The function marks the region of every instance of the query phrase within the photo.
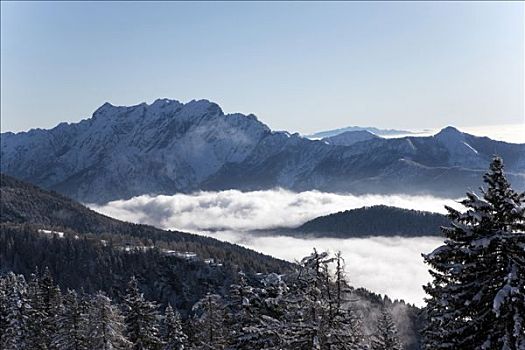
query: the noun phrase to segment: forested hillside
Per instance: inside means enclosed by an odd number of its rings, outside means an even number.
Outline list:
[[[444,215],[429,212],[419,211],[379,205],[380,206],[365,207],[336,213],[316,218],[305,223],[293,231],[298,234],[306,234],[318,236],[337,237],[342,238],[359,237],[380,235],[387,236],[394,236],[394,235],[415,237],[416,236],[441,235],[441,227],[449,224],[449,219]]]
[[[331,257],[327,254],[315,252],[304,258],[294,272],[284,276],[273,273],[257,275],[249,279],[244,273],[222,294],[209,292],[193,305],[191,313],[183,318],[170,302],[163,305],[147,300],[142,293],[139,281],[133,276],[117,296],[109,297],[105,292],[87,293],[61,288],[55,284],[49,269],[25,277],[11,272],[0,278],[0,323],[3,331],[0,336],[0,347],[6,350],[23,348],[34,349],[271,349],[367,349],[371,343],[374,349],[385,350],[414,349],[418,347],[416,334],[406,332],[417,325],[416,309],[376,297],[366,292],[350,288],[345,281],[344,262],[340,256]]]
[[[136,278],[136,286],[151,303],[148,309],[140,308],[143,319],[135,321],[152,330],[151,349],[170,348],[171,341],[165,324],[171,309],[181,314],[185,343],[189,349],[300,348],[319,342],[323,349],[331,343],[333,349],[346,349],[343,344],[351,344],[360,348],[381,340],[377,327],[388,329],[405,349],[419,349],[419,333],[422,323],[418,308],[349,286],[344,276],[342,257],[330,258],[324,253],[315,253],[297,265],[272,258],[238,246],[191,234],[160,230],[150,226],[129,224],[98,214],[69,199],[3,175],[1,193],[0,273],[4,275],[0,283],[2,304],[0,324],[12,326],[2,339],[2,349],[15,349],[37,343],[46,345],[45,349],[68,349],[67,344],[88,339],[86,349],[104,349],[92,341],[102,341],[94,330],[104,326],[115,331],[114,347],[126,348],[140,341],[130,326],[123,323],[131,310],[125,294],[129,281]],[[337,260],[340,276],[330,276],[328,272]],[[43,327],[37,332],[30,321],[34,316]],[[79,338],[72,339],[67,327],[77,327],[75,333]],[[104,320],[97,318],[103,311],[112,316]],[[67,334],[54,332],[56,323]],[[391,323],[384,324],[386,315],[391,315]],[[327,333],[327,329],[337,329],[338,333]]]
[[[197,254],[201,259],[214,258],[237,266],[245,271],[254,272],[267,272],[272,271],[281,272],[290,267],[288,263],[242,247],[210,238],[182,232],[161,230],[147,225],[141,225],[124,222],[99,214],[74,201],[54,192],[50,192],[8,176],[0,173],[0,194],[2,199],[0,205],[0,223],[25,224],[31,224],[42,229],[61,231],[69,231],[81,234],[101,235],[100,239],[116,240],[120,237],[115,244],[124,245],[134,242],[144,245],[156,245],[181,252],[192,252]]]

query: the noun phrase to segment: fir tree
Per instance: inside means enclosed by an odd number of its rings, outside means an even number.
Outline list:
[[[318,253],[315,249],[312,254],[302,259],[293,288],[294,292],[287,297],[288,306],[287,325],[288,330],[287,335],[287,343],[294,348],[321,349],[323,343],[326,337],[326,332],[329,328],[330,309],[332,305],[329,295],[329,279],[328,272],[325,265],[333,261],[326,252]]]
[[[225,327],[226,314],[222,298],[216,294],[207,293],[204,297],[193,306],[193,311],[194,315],[193,322],[193,343],[197,349],[224,349],[228,343],[227,334]]]
[[[5,290],[3,299],[7,303],[2,306],[3,319],[2,322],[4,328],[1,329],[0,348],[7,350],[16,350],[26,346],[27,326],[27,308],[28,306],[26,298],[26,284],[23,276],[17,276],[11,272],[7,275],[2,284],[2,289]]]
[[[402,348],[397,333],[397,329],[390,313],[384,306],[380,315],[377,323],[376,332],[372,339],[372,350],[401,350]]]
[[[284,316],[287,312],[287,306],[284,298],[289,290],[281,276],[275,273],[271,273],[262,278],[262,285],[259,289],[250,287],[248,303],[244,298],[243,308],[250,310],[244,313],[251,318],[244,321],[242,328],[238,327],[240,334],[235,340],[234,346],[241,346],[247,349],[276,350],[284,348],[285,341],[286,325]],[[234,298],[240,301],[242,298]]]
[[[87,317],[88,306],[83,297],[79,298],[75,291],[68,290],[63,299],[63,307],[61,312],[57,318],[57,331],[53,337],[52,343],[55,348],[61,350],[86,350],[90,349],[89,342],[86,334],[87,322],[86,315]]]
[[[129,349],[132,345],[126,338],[124,334],[125,327],[124,324],[124,319],[117,308],[111,304],[111,301],[103,292],[98,292],[91,301],[89,306],[88,315],[87,333],[90,343],[90,348],[100,350],[106,350]]]
[[[174,312],[172,306],[168,305],[165,310],[165,314],[163,322],[163,332],[164,350],[183,350],[187,348],[188,339],[187,335],[183,331],[182,327],[182,323],[179,312]]]
[[[29,277],[28,290],[28,302],[30,306],[28,310],[27,327],[27,333],[26,342],[29,348],[34,349],[46,350],[50,341],[50,335],[47,327],[48,323],[45,302],[38,270],[37,270]]]
[[[256,292],[256,289],[248,284],[246,276],[241,272],[239,275],[239,283],[230,285],[229,302],[229,311],[227,319],[229,334],[231,341],[231,346],[236,349],[252,349],[255,343],[257,343],[258,332],[253,332],[253,326],[257,325],[259,316],[257,308],[261,303]]]
[[[463,213],[447,207],[453,226],[443,229],[447,239],[443,245],[424,257],[426,262],[432,267],[431,274],[434,278],[433,282],[424,287],[430,297],[427,301],[428,325],[424,332],[424,348],[429,349],[497,349],[516,350],[525,348],[525,291],[525,255],[523,251],[525,244],[524,219],[525,195],[516,193],[504,177],[502,159],[495,157],[490,166],[490,170],[483,178],[489,189],[482,191],[483,199],[472,193],[467,193],[467,198],[460,203],[468,209]]]
[[[45,338],[44,340],[46,348],[53,349],[52,342],[52,337],[57,331],[57,320],[62,308],[62,296],[59,287],[55,284],[48,268],[46,266],[42,277],[39,281],[40,294],[42,298],[41,303],[43,314],[43,321],[40,327],[44,328],[44,334]]]
[[[328,281],[329,289],[333,290],[329,295],[330,310],[327,325],[328,329],[325,333],[326,335],[324,341],[326,349],[350,350],[357,349],[361,349],[364,339],[362,328],[361,320],[357,315],[352,304],[353,301],[349,300],[346,296],[350,294],[350,289],[346,281],[346,275],[344,269],[344,260],[339,251],[335,257],[335,264],[336,262],[333,285]]]
[[[7,276],[0,276],[0,330],[5,330],[0,333],[0,348],[5,348],[6,343],[8,338],[5,336],[5,332],[8,326],[8,317],[9,313],[8,300],[7,294],[8,296],[8,291]]]
[[[155,303],[147,301],[139,290],[137,278],[133,277],[128,284],[127,292],[124,298],[126,333],[129,341],[133,344],[132,348],[135,350],[141,350],[150,349],[152,350],[161,348],[162,342],[159,337],[158,318],[158,307]]]

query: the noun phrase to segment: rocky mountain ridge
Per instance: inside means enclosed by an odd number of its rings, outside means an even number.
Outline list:
[[[146,194],[169,194],[202,190],[222,190],[227,189],[256,190],[280,187],[298,191],[313,189],[334,192],[371,193],[420,193],[447,196],[458,196],[463,194],[465,188],[476,188],[493,154],[499,154],[505,160],[509,176],[517,189],[525,189],[525,144],[512,144],[466,134],[450,126],[432,137],[406,137],[394,139],[371,138],[347,146],[330,144],[321,140],[309,140],[297,134],[273,131],[253,115],[225,114],[217,104],[206,100],[192,101],[184,104],[174,100],[160,99],[149,105],[144,103],[128,107],[120,107],[106,103],[96,110],[91,118],[75,123],[63,123],[50,130],[35,129],[15,134],[9,132],[1,134],[1,170],[5,173],[88,203],[99,203]]]

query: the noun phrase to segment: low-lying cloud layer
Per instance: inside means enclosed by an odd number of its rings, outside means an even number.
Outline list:
[[[310,191],[297,193],[281,189],[274,190],[243,192],[236,190],[216,192],[200,192],[193,194],[184,194],[151,196],[145,195],[125,200],[113,201],[101,206],[90,204],[91,208],[107,215],[127,221],[150,224],[157,227],[192,231],[221,229],[226,230],[243,231],[281,227],[294,227],[318,216],[350,209],[381,204],[405,208],[445,213],[444,204],[457,207],[455,200],[424,196],[394,195],[363,195],[339,194]]]
[[[234,190],[218,192],[201,192],[193,194],[178,194],[170,196],[141,196],[126,200],[114,201],[101,206],[91,205],[93,209],[110,216],[132,222],[149,224],[162,228],[183,230],[207,235],[244,246],[289,261],[298,260],[309,254],[314,247],[332,252],[341,251],[346,261],[349,278],[352,285],[365,288],[419,305],[423,304],[424,292],[421,286],[429,281],[430,277],[420,254],[430,252],[442,242],[442,238],[430,237],[407,238],[395,237],[378,237],[359,239],[339,239],[325,238],[305,239],[281,236],[266,237],[249,233],[250,230],[299,225],[317,216],[349,209],[379,204],[444,213],[444,204],[458,208],[458,203],[453,200],[428,196],[376,195],[359,196],[311,191],[296,193],[280,189],[275,190],[244,192]]]
[[[320,251],[328,251],[334,253],[340,250],[346,263],[347,276],[352,286],[359,287],[364,287],[374,292],[384,294],[394,299],[401,299],[419,306],[424,305],[425,293],[421,286],[430,281],[430,277],[427,266],[423,262],[422,253],[429,253],[442,243],[444,239],[437,237],[420,237],[414,238],[392,237],[377,237],[354,239],[339,239],[325,238],[305,239],[283,236],[263,237],[239,232],[223,231],[209,234],[209,236],[241,245],[289,261],[299,260],[303,257],[309,255],[314,247]]]

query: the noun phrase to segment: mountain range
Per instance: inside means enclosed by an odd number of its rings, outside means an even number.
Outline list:
[[[336,136],[345,132],[364,131],[371,133],[378,136],[383,137],[389,136],[392,137],[404,135],[416,135],[420,133],[406,130],[388,129],[381,129],[374,127],[368,127],[350,126],[347,127],[329,130],[323,131],[318,132],[304,136],[310,139],[319,139]]]
[[[283,131],[273,131],[253,115],[225,114],[217,104],[206,100],[192,101],[184,104],[174,100],[160,99],[151,104],[144,103],[130,107],[116,106],[106,103],[96,110],[91,118],[75,123],[62,123],[50,130],[34,129],[27,132],[1,134],[1,171],[5,173],[87,203],[99,203],[146,194],[162,194],[187,193],[199,190],[222,190],[227,189],[256,190],[280,187],[298,191],[314,189],[331,192],[432,194],[442,196],[461,196],[467,188],[477,188],[492,156],[497,153],[504,159],[508,176],[516,189],[525,190],[525,144],[513,144],[470,135],[449,126],[431,137],[405,137],[393,139],[370,137],[348,144],[324,140],[313,140]],[[357,139],[359,135],[345,134],[347,139]]]

